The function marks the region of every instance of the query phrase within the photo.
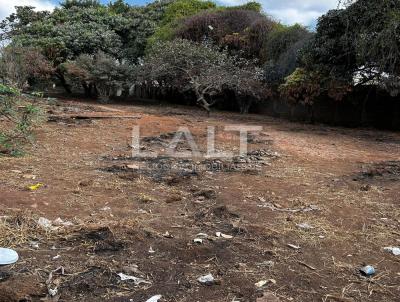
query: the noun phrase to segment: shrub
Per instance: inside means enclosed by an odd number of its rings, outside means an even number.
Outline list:
[[[38,107],[20,97],[19,92],[17,89],[1,84],[0,85],[0,121],[2,122],[2,126],[0,130],[0,154],[6,154],[17,155],[21,153],[23,143],[30,141],[33,127],[38,120],[40,111]]]

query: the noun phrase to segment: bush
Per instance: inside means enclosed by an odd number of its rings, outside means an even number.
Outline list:
[[[175,36],[197,42],[203,41],[207,39],[211,40],[219,46],[226,47],[232,52],[239,52],[246,57],[260,59],[260,51],[266,38],[276,25],[275,22],[259,12],[255,10],[237,9],[225,9],[214,11],[207,11],[188,18],[183,23],[177,31]]]
[[[166,9],[163,17],[158,28],[156,30],[154,34],[148,40],[148,48],[150,49],[156,42],[172,40],[174,37],[175,31],[182,19],[183,19],[189,16],[195,15],[201,11],[216,8],[216,4],[210,1],[192,0],[177,0],[169,4]]]
[[[49,79],[54,72],[54,70],[50,63],[42,54],[39,49],[27,47],[15,47],[9,46],[0,50],[0,77],[3,82],[20,89],[26,88],[30,84],[32,84],[36,81],[45,79]]]
[[[0,130],[0,154],[19,155],[22,151],[22,145],[31,139],[32,130],[37,121],[40,114],[39,108],[31,103],[25,100],[19,95],[19,91],[17,89],[1,84],[0,85],[0,119],[2,126]]]
[[[226,50],[222,50],[217,46],[206,42],[200,43],[182,39],[177,39],[173,41],[160,43],[154,46],[151,53],[146,57],[144,63],[138,71],[138,76],[141,82],[153,83],[157,83],[158,86],[173,87],[182,93],[193,93],[196,97],[197,104],[210,112],[210,107],[214,105],[217,100],[215,97],[221,94],[225,90],[230,90],[235,92],[236,96],[241,98],[241,100],[251,99],[250,104],[246,101],[240,103],[243,113],[247,112],[249,107],[253,101],[262,99],[265,95],[266,90],[262,82],[262,71],[257,68],[252,62],[241,57],[229,55]]]
[[[94,55],[81,55],[74,61],[67,62],[62,65],[67,77],[76,85],[83,86],[88,96],[92,96],[93,91],[101,102],[107,103],[111,97],[116,95],[118,90],[126,90],[132,81],[131,81],[133,69],[133,66],[126,63],[122,63],[117,59],[102,52],[100,52]]]

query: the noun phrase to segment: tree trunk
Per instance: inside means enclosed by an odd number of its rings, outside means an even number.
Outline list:
[[[208,115],[209,117],[210,115],[210,105],[206,100],[204,94],[199,91],[198,88],[194,88],[197,99],[197,104],[207,111]]]
[[[306,104],[309,115],[310,123],[313,124],[315,123],[314,113],[314,109],[312,104],[307,104],[307,106]]]
[[[63,74],[61,73],[57,73],[56,75],[58,79],[59,79],[61,84],[64,88],[67,93],[70,94],[72,93],[71,87],[67,82]]]
[[[210,106],[203,96],[202,96],[197,99],[197,104],[199,104],[202,108],[206,110],[208,114],[209,117],[210,115]]]
[[[250,100],[241,100],[240,103],[240,113],[243,114],[248,114],[249,112],[249,110],[252,104],[252,101]]]
[[[85,95],[85,96],[89,98],[92,97],[92,92],[93,86],[90,82],[90,84],[85,83],[87,82],[82,82],[82,85],[84,89]]]

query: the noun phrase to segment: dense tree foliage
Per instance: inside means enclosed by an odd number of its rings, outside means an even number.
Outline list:
[[[166,85],[176,87],[183,92],[193,91],[196,97],[197,104],[201,106],[209,112],[211,106],[215,103],[214,96],[221,94],[224,89],[231,89],[239,94],[259,98],[257,91],[261,91],[263,85],[258,81],[261,78],[260,73],[255,66],[245,59],[229,55],[227,51],[220,51],[218,47],[206,42],[200,44],[187,40],[177,39],[170,42],[162,42],[155,45],[143,64],[140,69],[139,76],[143,81],[157,81],[158,85]],[[254,82],[259,83],[255,86]]]
[[[118,92],[128,88],[129,90],[129,84],[132,83],[133,70],[130,64],[122,63],[116,59],[102,52],[100,52],[94,55],[82,54],[74,61],[64,63],[62,66],[66,74],[72,83],[83,86],[87,96],[97,95],[102,102],[108,102],[111,96],[119,94]]]
[[[178,37],[195,41],[200,42],[208,39],[221,46],[226,47],[232,52],[242,52],[242,55],[247,57],[260,58],[264,42],[268,35],[277,24],[258,11],[237,8],[233,9],[212,11],[207,11],[186,19],[180,27],[176,34]]]
[[[16,12],[3,21],[0,27],[3,32],[3,39],[11,40],[11,45],[17,47],[37,47],[51,63],[55,69],[55,74],[64,86],[69,90],[69,85],[66,81],[61,65],[67,61],[76,59],[83,54],[92,55],[102,52],[121,60],[127,60],[131,62],[136,62],[138,58],[144,55],[147,40],[154,32],[168,2],[164,1],[156,2],[144,7],[131,7],[120,1],[108,6],[99,5],[98,1],[84,0],[71,0],[63,2],[60,8],[56,8],[52,13],[44,12],[35,12],[33,7],[17,7]]]
[[[348,92],[362,85],[376,85],[385,89],[393,95],[398,95],[400,86],[400,47],[400,32],[399,28],[400,14],[400,2],[393,0],[382,0],[378,1],[364,0],[346,1],[347,7],[330,11],[319,19],[317,30],[313,40],[302,49],[302,65],[305,69],[303,73],[309,73],[309,78],[318,73],[318,81],[314,82],[320,86],[319,91],[324,92],[332,90],[336,92],[330,94],[341,100]],[[309,95],[314,99],[320,95],[313,92]],[[289,82],[281,90],[288,92],[286,88],[291,86]]]
[[[34,48],[25,48],[9,47],[1,50],[0,63],[0,78],[3,84],[10,85],[19,89],[22,89],[30,84],[34,84],[36,80],[47,79],[52,75],[54,71],[52,66],[39,50]]]
[[[155,32],[149,39],[149,47],[160,41],[165,41],[173,39],[175,31],[181,21],[186,17],[194,15],[202,11],[211,9],[216,7],[216,4],[210,1],[194,0],[175,0],[170,3],[166,8],[162,18]]]
[[[9,45],[2,50],[0,61],[0,77],[4,83],[21,88],[31,86],[40,81],[46,80],[63,85],[67,91],[81,87],[88,96],[97,96],[103,101],[120,94],[127,95],[139,85],[158,90],[157,95],[163,94],[167,87],[187,96],[191,95],[206,109],[229,92],[242,112],[247,112],[252,103],[274,97],[294,104],[301,103],[311,107],[315,100],[333,99],[342,101],[350,91],[356,91],[358,86],[373,85],[396,95],[400,92],[400,34],[398,25],[400,20],[400,5],[398,0],[358,0],[342,1],[338,9],[332,10],[320,18],[315,33],[300,25],[285,26],[272,19],[261,10],[261,5],[255,2],[233,7],[220,6],[214,2],[202,0],[161,0],[142,6],[132,6],[122,0],[118,0],[105,5],[96,0],[65,0],[52,12],[35,11],[33,7],[17,7],[15,12],[0,23],[1,38]]]

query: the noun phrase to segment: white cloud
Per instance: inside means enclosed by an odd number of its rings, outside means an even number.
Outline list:
[[[300,23],[304,25],[313,25],[319,16],[321,16],[329,10],[337,7],[339,0],[258,0],[263,6],[265,13],[286,24]],[[220,2],[226,5],[240,5],[249,1],[243,0],[220,0]]]
[[[299,23],[307,26],[313,24],[318,18],[318,17],[322,15],[321,11],[307,10],[302,11],[297,9],[287,8],[289,9],[284,9],[270,10],[269,9],[268,14],[272,16],[281,22],[285,24],[288,24]]]
[[[0,20],[2,20],[8,16],[12,13],[15,12],[15,6],[32,6],[36,8],[36,10],[48,10],[50,11],[54,9],[55,5],[48,0],[0,0]]]

